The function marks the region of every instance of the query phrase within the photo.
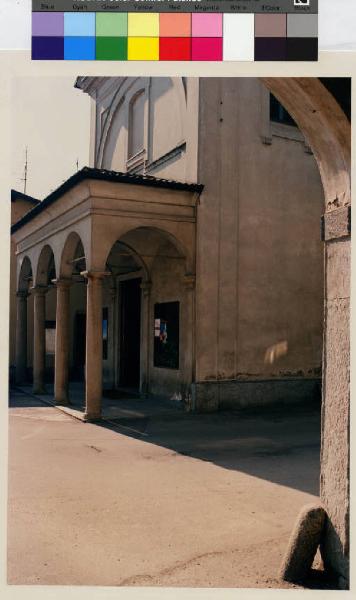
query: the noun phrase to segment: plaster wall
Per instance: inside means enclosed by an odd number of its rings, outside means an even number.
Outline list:
[[[265,134],[269,124],[269,111],[265,99],[266,89],[257,79],[209,79],[200,79],[199,164],[198,180],[205,184],[198,211],[197,231],[197,381],[269,379],[280,378],[313,378],[321,376],[323,296],[323,248],[320,239],[320,220],[323,210],[323,192],[316,162],[302,139],[292,139],[297,128],[289,127],[283,136],[272,135],[267,144]]]

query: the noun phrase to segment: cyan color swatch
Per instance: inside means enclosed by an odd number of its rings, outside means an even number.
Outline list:
[[[64,13],[64,36],[82,36],[93,37],[95,36],[96,24],[95,13],[89,13],[85,14],[81,13]]]

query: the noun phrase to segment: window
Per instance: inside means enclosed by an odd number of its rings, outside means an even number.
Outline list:
[[[295,122],[291,116],[278,100],[270,93],[270,120],[273,122],[284,124],[284,125],[297,126]]]
[[[130,104],[129,115],[129,149],[128,153],[129,159],[143,150],[144,146],[144,112],[145,96],[143,91],[134,97]]]
[[[179,369],[179,302],[168,302],[166,303],[157,303],[154,307],[154,366],[173,369]]]
[[[328,90],[334,97],[344,112],[349,121],[351,121],[351,78],[343,78],[319,78],[321,82]]]

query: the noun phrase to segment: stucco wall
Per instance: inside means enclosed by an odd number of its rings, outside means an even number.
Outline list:
[[[198,179],[205,185],[198,212],[197,275],[197,380],[312,377],[321,375],[323,294],[323,250],[320,238],[320,222],[323,204],[323,194],[318,170],[312,154],[308,152],[303,141],[274,136],[266,144],[266,130],[269,126],[269,113],[263,86],[257,79],[227,79],[200,79],[200,123]]]
[[[158,78],[140,77],[138,78],[114,78],[109,81],[102,81],[96,89],[96,108],[95,129],[92,133],[95,139],[95,166],[118,171],[127,171],[144,172],[154,176],[191,182],[196,181],[197,171],[197,146],[198,124],[197,106],[198,100],[198,80],[194,79],[164,77]],[[144,96],[143,134],[143,151],[137,162],[130,162],[130,106],[139,93]]]

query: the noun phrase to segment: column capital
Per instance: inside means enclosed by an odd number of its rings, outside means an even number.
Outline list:
[[[41,285],[37,285],[32,287],[31,286],[30,290],[34,295],[43,296],[48,292],[48,287],[46,286]]]
[[[16,296],[24,300],[29,296],[29,292],[26,290],[19,290],[16,292]]]
[[[110,271],[100,271],[92,270],[90,271],[84,271],[80,273],[80,275],[89,280],[101,280],[111,275]]]
[[[152,286],[152,282],[150,281],[143,281],[142,283],[141,281],[140,287],[143,292],[144,297],[145,296],[147,296],[150,294]]]
[[[351,205],[347,205],[342,207],[336,208],[328,211],[321,217],[321,239],[323,242],[327,242],[342,238],[349,237],[351,234]]]
[[[196,280],[196,276],[192,274],[185,274],[183,278],[183,284],[187,290],[193,290],[195,287]]]
[[[50,281],[58,288],[69,288],[72,284],[72,279],[68,278],[57,278],[59,279],[54,279]]]

